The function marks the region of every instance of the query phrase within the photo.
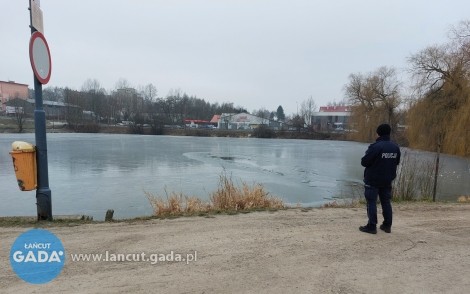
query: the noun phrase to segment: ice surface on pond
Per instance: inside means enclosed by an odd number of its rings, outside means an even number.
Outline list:
[[[132,217],[151,214],[151,208],[145,196],[144,191],[165,197],[167,192],[175,192],[207,199],[208,195],[217,189],[219,177],[224,171],[237,183],[262,184],[270,194],[282,198],[284,202],[293,205],[316,206],[340,197],[361,196],[363,169],[360,165],[360,159],[369,145],[354,142],[299,140],[216,138],[88,134],[48,134],[49,179],[53,204],[53,214],[82,214],[91,215],[98,219],[103,219],[107,209],[114,209],[116,218]],[[0,208],[0,216],[23,215],[36,215],[35,192],[22,192],[18,189],[9,152],[13,141],[19,140],[34,143],[34,134],[1,134],[0,139],[0,198],[3,204]],[[443,166],[441,176],[451,185],[440,188],[442,197],[470,190],[470,177],[468,161],[457,157],[442,156]],[[422,156],[433,156],[429,152],[414,152]]]

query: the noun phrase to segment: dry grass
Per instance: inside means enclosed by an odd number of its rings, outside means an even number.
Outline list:
[[[463,195],[459,197],[458,198],[457,202],[462,203],[464,203],[469,202],[470,204],[470,195],[467,196]]]
[[[225,212],[229,213],[250,211],[255,210],[273,210],[285,208],[283,201],[278,198],[270,196],[260,184],[249,185],[244,182],[241,183],[241,187],[237,186],[228,175],[224,172],[219,176],[219,186],[216,192],[210,193],[210,201],[204,201],[196,197],[190,197],[179,193],[169,193],[165,190],[166,198],[156,196],[148,192],[144,192],[153,208],[155,217],[166,217],[188,215],[204,215],[212,213],[216,213]]]
[[[432,160],[416,158],[406,152],[404,152],[397,171],[397,176],[393,183],[393,201],[414,201],[419,200],[426,201],[432,199],[432,195],[435,164]]]
[[[204,202],[196,197],[190,197],[186,196],[181,193],[177,193],[173,192],[169,193],[166,190],[166,197],[164,198],[156,196],[148,192],[144,192],[152,207],[155,215],[161,217],[188,215],[203,213],[209,212],[210,208],[209,204]]]

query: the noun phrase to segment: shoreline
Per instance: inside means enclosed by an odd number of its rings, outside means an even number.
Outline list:
[[[157,134],[152,133],[151,127],[143,127],[137,131],[132,129],[131,126],[123,126],[103,124],[83,125],[79,126],[75,129],[69,129],[63,122],[55,125],[49,120],[46,127],[46,133],[72,133],[117,134],[142,135],[155,135],[184,136],[213,137],[227,137],[242,138],[253,137],[254,130],[228,130],[218,129],[196,128],[160,128]],[[348,141],[347,133],[337,133],[333,132],[325,133],[307,130],[297,131],[278,130],[270,132],[268,137],[262,137],[269,139],[298,139],[321,140],[344,140]],[[0,124],[0,133],[15,134],[22,134],[17,132],[17,127],[13,124]],[[28,121],[28,123],[24,128],[22,133],[35,133],[33,121]]]
[[[307,207],[293,206],[287,206],[283,208],[269,209],[260,208],[254,209],[236,211],[232,210],[188,214],[170,215],[161,216],[153,215],[145,215],[128,218],[121,218],[109,220],[94,220],[93,217],[81,214],[65,215],[59,215],[53,216],[53,221],[37,221],[37,216],[0,216],[0,228],[17,227],[40,227],[40,228],[68,226],[121,223],[134,223],[158,220],[171,220],[183,218],[214,218],[218,216],[233,216],[257,213],[274,213],[280,211],[285,211],[298,210],[302,212],[307,212],[325,209],[366,209],[365,202],[357,202],[350,204],[338,204],[335,202],[330,202],[320,206],[311,206]],[[392,201],[392,205],[393,209],[397,208],[401,210],[414,209],[421,207],[427,210],[436,210],[468,205],[470,208],[470,196],[467,201],[460,202],[440,201],[433,202],[429,201]],[[381,210],[379,203],[378,210]]]

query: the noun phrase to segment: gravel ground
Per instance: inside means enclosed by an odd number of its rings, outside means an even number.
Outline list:
[[[9,265],[9,251],[16,237],[30,228],[2,226],[0,253],[0,288],[2,293],[226,293],[469,293],[470,283],[470,204],[442,204],[414,203],[395,205],[394,224],[391,235],[380,231],[374,235],[359,232],[358,227],[366,223],[366,208],[333,208],[291,209],[274,212],[259,212],[246,214],[110,223],[50,227],[48,229],[61,239],[68,255],[62,272],[55,280],[43,285],[28,284],[17,277]],[[197,259],[191,262],[159,261],[153,265],[151,261],[92,262],[73,261],[70,254],[142,254],[154,257],[164,253],[171,260],[171,251],[184,257]]]

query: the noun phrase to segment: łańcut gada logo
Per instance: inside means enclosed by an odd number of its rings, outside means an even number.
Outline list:
[[[10,251],[10,261],[13,271],[22,279],[27,282],[34,284],[42,284],[50,282],[60,274],[65,263],[65,251],[61,241],[52,233],[43,229],[32,229],[20,235],[13,244]]]

